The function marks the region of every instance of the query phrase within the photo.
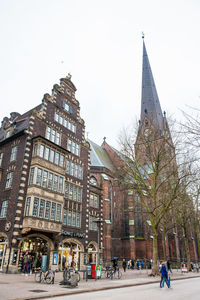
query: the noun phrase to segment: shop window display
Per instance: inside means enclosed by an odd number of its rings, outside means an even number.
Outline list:
[[[41,266],[43,258],[47,256],[47,264],[46,266],[48,269],[50,251],[49,253],[49,245],[47,241],[39,237],[31,237],[31,238],[24,240],[21,247],[20,251],[19,260],[19,267],[20,271],[26,273],[26,263],[27,257],[29,258],[30,262],[30,268],[29,272],[32,272],[41,268]]]
[[[81,250],[79,245],[74,243],[66,242],[59,247],[59,269],[62,270],[63,270],[68,267],[72,267],[72,266],[79,270],[80,266],[80,256]]]

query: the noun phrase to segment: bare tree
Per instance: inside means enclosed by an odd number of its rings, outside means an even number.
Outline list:
[[[180,194],[180,187],[184,178],[190,175],[182,171],[184,163],[180,161],[179,166],[177,163],[177,151],[181,151],[179,147],[175,147],[172,141],[169,130],[163,131],[161,132],[159,128],[151,128],[151,127],[144,130],[139,128],[137,138],[127,131],[125,131],[121,134],[120,139],[122,164],[119,170],[119,175],[121,182],[126,188],[134,190],[135,194],[135,199],[140,202],[144,214],[147,215],[151,223],[153,239],[153,265],[152,274],[155,275],[158,273],[158,268],[157,264],[158,258],[158,241],[159,227],[175,202]]]

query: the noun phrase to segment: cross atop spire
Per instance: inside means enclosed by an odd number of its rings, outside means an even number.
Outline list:
[[[161,131],[163,128],[163,117],[159,100],[153,76],[146,49],[144,39],[144,34],[142,35],[143,41],[143,59],[142,80],[142,88],[141,109],[141,124],[143,124],[145,118],[149,119],[149,120],[154,126],[159,128]]]

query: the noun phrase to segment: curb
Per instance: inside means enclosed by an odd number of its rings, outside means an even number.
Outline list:
[[[123,288],[136,286],[147,285],[156,283],[160,283],[160,278],[159,280],[143,282],[137,283],[125,284],[118,286],[110,286],[97,288],[80,290],[76,290],[65,292],[57,293],[49,295],[44,295],[35,297],[35,296],[19,298],[15,298],[11,300],[31,300],[36,299],[38,300],[43,299],[47,299],[57,297],[72,295],[87,293],[101,291],[106,290]],[[192,277],[189,276],[181,278],[175,278],[171,279],[171,281],[188,279],[199,278],[200,276],[200,275]]]

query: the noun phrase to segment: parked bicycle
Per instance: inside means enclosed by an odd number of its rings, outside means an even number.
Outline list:
[[[44,271],[36,272],[35,275],[35,281],[39,283],[42,283],[40,282],[44,283],[46,282],[48,284],[54,284],[55,275],[55,271],[49,270],[45,272]]]
[[[108,266],[108,268],[107,266],[104,274],[104,277],[112,279],[114,278],[115,279],[121,279],[122,275],[122,273],[119,269],[119,267],[116,267],[115,270],[112,266]]]
[[[67,268],[69,269],[65,269],[63,273],[63,279],[64,281],[68,281],[72,276],[72,275],[77,274],[78,283],[80,280],[80,275],[78,271],[73,268]]]

